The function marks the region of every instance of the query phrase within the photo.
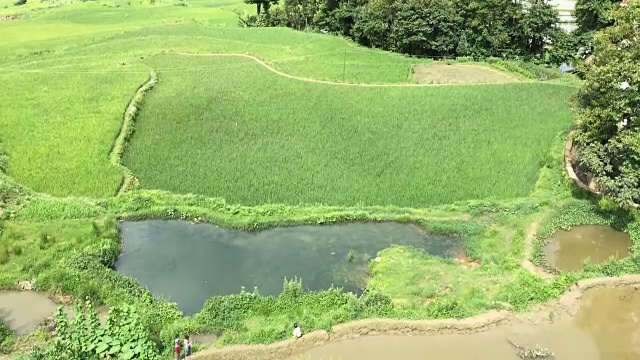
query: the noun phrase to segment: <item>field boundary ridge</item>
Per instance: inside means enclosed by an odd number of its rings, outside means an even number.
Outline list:
[[[138,87],[127,107],[123,115],[122,125],[113,145],[109,155],[109,159],[112,164],[122,170],[123,174],[123,179],[120,185],[116,191],[116,196],[120,195],[128,189],[132,184],[136,184],[138,181],[135,177],[132,171],[122,164],[122,158],[128,142],[131,138],[134,132],[135,118],[147,92],[153,88],[158,83],[158,77],[156,72],[151,68],[149,68],[149,77],[147,81]]]
[[[359,87],[436,87],[459,86],[489,86],[513,84],[533,84],[537,83],[558,86],[569,86],[569,85],[558,83],[551,83],[531,81],[498,82],[492,83],[440,83],[428,84],[406,83],[389,83],[385,84],[377,83],[357,83],[341,82],[316,79],[288,74],[277,69],[270,65],[265,61],[253,55],[238,53],[202,53],[180,52],[168,52],[164,54],[171,54],[187,56],[216,57],[241,57],[251,59],[271,72],[277,75],[287,78],[300,81],[329,85],[333,85]]]
[[[580,306],[579,302],[585,292],[594,288],[607,287],[640,286],[640,275],[633,274],[616,277],[605,277],[579,280],[558,299],[551,301],[540,310],[522,313],[516,313],[504,310],[493,310],[483,314],[463,319],[417,320],[378,319],[360,320],[337,325],[329,332],[322,330],[314,331],[304,335],[299,339],[289,339],[270,344],[252,345],[233,345],[217,349],[208,349],[196,353],[191,357],[196,360],[241,360],[245,359],[262,360],[286,359],[316,347],[325,345],[332,342],[372,335],[425,335],[448,334],[468,334],[482,332],[517,319],[526,318],[529,313],[547,312],[549,308],[558,308],[570,316],[575,316]]]

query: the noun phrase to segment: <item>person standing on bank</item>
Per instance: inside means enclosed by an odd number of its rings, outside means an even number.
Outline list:
[[[174,342],[174,352],[175,358],[176,360],[180,360],[181,358],[181,346],[179,338],[176,338]]]
[[[189,337],[189,335],[185,335],[183,343],[184,351],[185,358],[190,357],[192,354],[192,346],[191,341]]]
[[[294,323],[294,328],[293,335],[295,339],[299,339],[302,335],[301,330],[298,324],[296,323]]]

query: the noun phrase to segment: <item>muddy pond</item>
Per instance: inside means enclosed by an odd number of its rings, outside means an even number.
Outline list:
[[[19,292],[15,291],[9,291],[7,292],[0,292],[0,317],[12,330],[21,335],[27,334],[37,329],[44,319],[54,314],[56,309],[56,304],[48,298],[45,294],[36,292],[26,291]]]
[[[595,264],[604,262],[612,256],[618,258],[623,258],[629,256],[632,243],[629,234],[616,230],[609,226],[591,225],[573,227],[571,230],[560,230],[549,239],[544,249],[548,264],[553,268],[563,271],[574,271],[582,269],[585,260],[589,258],[591,262]]]
[[[301,278],[304,287],[310,290],[328,289],[332,284],[358,294],[368,281],[369,264],[379,251],[394,245],[413,246],[435,256],[454,258],[463,253],[463,243],[459,237],[429,235],[416,225],[396,223],[347,223],[334,225],[285,227],[253,232],[228,229],[209,224],[195,224],[185,221],[152,220],[154,221],[122,222],[120,226],[123,250],[116,267],[120,273],[136,278],[156,295],[177,303],[180,309],[187,315],[200,311],[208,298],[214,295],[238,294],[244,286],[245,291],[252,291],[256,286],[262,295],[279,295],[285,279]]]
[[[507,342],[508,339],[527,347],[543,347],[553,352],[556,360],[640,360],[640,291],[630,288],[601,288],[589,291],[584,295],[583,305],[575,318],[554,323],[534,326],[523,324],[498,327],[485,332],[469,335],[410,336],[390,335],[369,336],[332,343],[312,349],[289,360],[357,360],[361,359],[376,360],[398,359],[409,360],[439,359],[454,360],[515,360],[520,359],[514,347]]]

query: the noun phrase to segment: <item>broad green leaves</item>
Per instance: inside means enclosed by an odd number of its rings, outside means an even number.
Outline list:
[[[70,325],[66,314],[60,307],[56,313],[57,329],[58,336],[55,342],[45,349],[38,349],[31,354],[31,359],[64,360],[113,359],[129,360],[134,359],[147,359],[152,360],[158,358],[158,350],[149,337],[148,331],[144,328],[138,314],[132,307],[126,306],[115,307],[111,309],[105,326],[101,327],[96,310],[93,307],[91,301],[87,300],[85,305],[77,301],[76,308],[76,316]]]

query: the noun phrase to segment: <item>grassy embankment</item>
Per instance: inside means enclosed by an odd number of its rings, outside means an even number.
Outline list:
[[[190,7],[108,7],[97,4],[77,4],[31,13],[22,19],[0,23],[0,82],[9,90],[0,93],[2,146],[9,156],[8,177],[0,174],[0,288],[13,289],[19,280],[35,279],[38,290],[56,290],[80,298],[88,296],[105,305],[135,304],[149,330],[167,345],[172,337],[188,330],[223,334],[218,344],[271,342],[289,336],[291,323],[299,320],[307,331],[354,319],[380,316],[402,318],[458,318],[505,306],[521,309],[558,295],[579,277],[637,272],[638,256],[545,281],[521,269],[526,225],[542,211],[570,199],[558,156],[543,157],[557,135],[569,126],[569,112],[564,106],[572,89],[541,84],[417,89],[361,89],[303,83],[277,77],[252,62],[235,59],[182,58],[166,55],[148,58],[163,51],[251,53],[289,74],[327,80],[372,83],[408,83],[409,68],[419,60],[357,47],[339,38],[280,29],[236,29],[233,13],[201,3]],[[380,263],[372,263],[368,296],[360,298],[334,290],[304,293],[296,283],[289,283],[278,299],[245,294],[212,298],[201,313],[184,320],[175,306],[153,297],[134,280],[120,276],[112,269],[120,248],[117,219],[180,218],[245,229],[356,220],[416,222],[432,233],[463,235],[468,256],[481,265],[459,264],[399,247],[382,251]],[[222,167],[234,165],[222,155],[233,145],[244,167],[255,167],[276,182],[278,173],[260,163],[300,153],[297,164],[330,165],[333,170],[315,181],[294,167],[291,179],[315,186],[313,197],[280,188],[256,198],[245,172],[243,185],[214,194],[257,206],[230,205],[220,199],[139,189],[113,198],[124,174],[107,157],[130,96],[148,77],[147,65],[157,69],[160,85],[148,95],[128,159],[145,184],[180,191],[203,191],[238,179],[204,176],[217,173],[207,165],[207,157],[216,157]],[[193,189],[176,187],[184,174],[174,167],[171,174],[154,175],[154,166],[167,166],[151,153],[153,138],[162,139],[170,132],[199,145],[173,153],[168,142],[159,152],[188,171],[202,170]],[[403,175],[404,192],[387,178],[379,184],[367,172],[384,167],[412,170]],[[270,201],[331,203],[342,206],[296,206],[263,204]],[[234,118],[254,120],[255,128],[245,125],[243,137],[236,134]],[[334,152],[322,146],[341,149],[352,163],[332,164]],[[457,170],[466,174],[459,189],[451,185]],[[461,199],[460,203],[419,209],[395,207],[450,203]],[[222,98],[221,90],[231,99],[211,109],[206,103]],[[487,195],[495,198],[522,197],[497,201],[469,201]],[[194,125],[172,128],[172,116]],[[305,142],[287,142],[286,134],[305,138]],[[514,95],[540,101],[529,106]],[[323,121],[342,131],[334,137]],[[635,227],[629,227],[636,245],[640,240]],[[431,193],[437,181],[448,189]],[[448,160],[441,167],[424,159]],[[215,122],[199,123],[213,112]],[[206,148],[213,137],[218,147]],[[266,100],[265,90],[277,95]],[[554,154],[561,153],[557,142],[553,147]],[[393,187],[389,195],[378,189]],[[546,165],[537,179],[539,164]],[[368,189],[360,195],[353,187]],[[215,135],[222,128],[226,139]],[[402,139],[395,142],[385,132]]]

